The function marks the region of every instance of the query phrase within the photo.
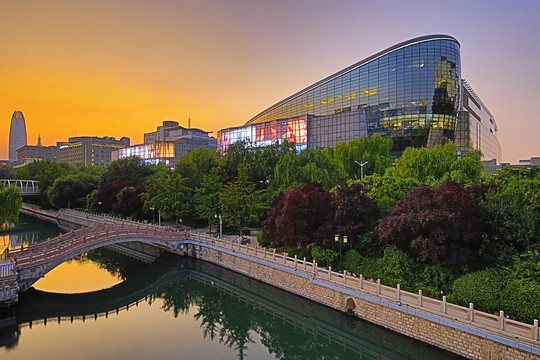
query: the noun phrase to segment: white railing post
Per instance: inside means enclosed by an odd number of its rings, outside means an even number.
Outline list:
[[[328,279],[331,280],[332,273],[332,269],[330,265],[328,268],[328,272],[329,276]]]
[[[440,310],[444,313],[442,314],[446,314],[447,312],[447,300],[446,296],[443,296],[442,303],[442,310]]]
[[[380,279],[377,279],[377,294],[381,294],[381,283]]]
[[[400,284],[397,284],[397,292],[396,294],[398,302],[401,298],[401,291]]]
[[[277,260],[276,259],[276,250],[274,247],[273,252],[273,261]]]
[[[504,331],[505,329],[505,318],[504,311],[501,310],[500,312],[499,319],[499,326],[500,330]]]
[[[347,276],[347,272],[345,269],[343,272],[343,283],[346,284]]]
[[[539,322],[536,318],[533,322],[533,334],[532,338],[537,341],[540,340],[539,327]]]
[[[469,303],[469,309],[468,320],[472,322],[474,322],[474,307],[473,303]]]
[[[266,247],[264,247],[263,250],[263,257],[265,260],[266,256]]]
[[[422,290],[420,290],[422,289],[418,290],[418,296],[417,300],[418,302],[418,306],[422,307],[423,305],[423,299]]]
[[[287,254],[285,251],[283,254],[284,262],[284,264],[286,264],[287,258]]]
[[[305,271],[307,268],[306,257],[303,258],[304,267]]]
[[[363,289],[363,276],[364,275],[360,274],[360,289]]]
[[[294,258],[294,265],[296,271],[297,268],[297,255],[295,255]]]

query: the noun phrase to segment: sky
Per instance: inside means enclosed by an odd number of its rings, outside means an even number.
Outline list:
[[[446,34],[455,37],[461,44],[462,77],[466,79],[493,115],[498,126],[504,161],[513,163],[540,155],[540,126],[536,106],[540,99],[540,39],[540,0],[499,1],[449,0],[444,1],[362,0],[102,0],[0,0],[0,159],[7,159],[10,119],[15,110],[23,111],[26,121],[28,145],[35,145],[40,134],[43,146],[53,145],[74,136],[129,136],[133,145],[143,143],[143,133],[154,131],[165,120],[175,120],[186,128],[190,117],[191,126],[213,132],[214,137],[220,129],[241,125],[268,107],[327,76],[399,42],[427,34]]]

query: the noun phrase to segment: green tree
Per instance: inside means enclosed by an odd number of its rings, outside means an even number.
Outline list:
[[[223,219],[228,223],[240,227],[240,237],[243,233],[242,231],[244,225],[257,220],[259,212],[265,208],[261,198],[262,191],[255,189],[255,184],[249,182],[246,172],[245,166],[240,166],[238,170],[238,174],[235,181],[225,186],[224,192],[220,196],[220,206],[222,210]]]
[[[449,143],[443,146],[438,145],[431,149],[425,148],[407,148],[400,159],[396,160],[396,167],[390,172],[397,176],[403,178],[413,178],[421,183],[436,186],[447,180],[451,180],[468,184],[479,184],[480,182],[483,169],[478,152],[470,152],[463,155],[459,158],[454,143]]]
[[[220,204],[220,197],[224,189],[223,185],[220,181],[216,171],[212,171],[207,175],[205,176],[200,187],[196,189],[196,193],[195,197],[196,201],[196,208],[199,214],[202,218],[207,219],[211,227],[213,217],[216,214],[221,213]]]
[[[420,182],[411,178],[405,178],[386,176],[381,176],[378,174],[374,174],[364,178],[363,182],[362,182],[367,192],[369,197],[373,199],[377,204],[382,214],[386,215],[395,205],[397,201],[401,200],[409,191],[421,185]]]
[[[307,149],[298,154],[292,152],[288,152],[283,155],[276,166],[271,186],[274,192],[286,191],[296,186],[301,186],[306,183],[317,182],[322,184],[324,189],[329,190],[336,186],[348,176],[345,170],[342,163],[334,159],[333,153],[333,149]]]
[[[142,163],[140,158],[136,157],[132,157],[114,161],[109,165],[103,173],[101,179],[101,185],[117,183],[128,181],[133,182],[137,184],[143,182],[148,177],[157,171],[156,167],[149,166]]]
[[[187,180],[186,185],[193,189],[194,189],[200,186],[205,176],[210,173],[210,171],[218,166],[219,157],[219,153],[204,147],[202,147],[189,152],[181,157],[179,159],[175,167],[174,173],[181,176]]]
[[[16,169],[15,176],[18,179],[31,180],[35,180],[39,181],[40,205],[46,208],[52,207],[51,206],[48,195],[49,190],[57,179],[68,174],[68,173],[71,168],[66,164],[61,164],[47,160],[43,161],[37,161]]]
[[[369,138],[365,137],[351,140],[347,143],[343,141],[337,144],[335,148],[334,155],[335,159],[343,164],[344,168],[351,179],[361,179],[361,168],[356,162],[368,163],[363,166],[364,175],[375,174],[383,175],[387,169],[392,165],[392,157],[391,153],[392,145],[392,139],[383,137],[376,135]]]
[[[485,262],[495,262],[501,265],[507,265],[513,262],[514,257],[532,250],[540,250],[540,179],[514,176],[503,181],[499,187],[489,190],[479,202],[482,212],[482,216],[485,226],[481,254]]]
[[[82,207],[86,207],[86,196],[98,188],[99,182],[99,177],[96,175],[92,176],[85,172],[81,172],[77,174],[70,174],[57,178],[52,186],[49,188],[48,195],[49,200],[52,205],[58,208],[73,207],[73,208]]]
[[[21,196],[18,188],[14,186],[8,187],[4,187],[0,183],[0,224],[2,224],[7,220],[18,220],[19,212],[22,202]]]

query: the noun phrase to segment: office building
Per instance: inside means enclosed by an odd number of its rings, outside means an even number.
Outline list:
[[[17,154],[16,150],[22,146],[27,145],[27,136],[25,123],[25,119],[21,111],[16,110],[13,114],[11,119],[9,141],[9,163],[14,166],[17,162]]]
[[[176,162],[175,155],[175,142],[152,142],[154,143],[143,144],[126,147],[115,152],[118,160],[119,159],[129,158],[134,156],[140,158],[143,163],[155,165],[162,163],[169,167],[173,167]]]
[[[21,147],[16,150],[17,154],[17,166],[22,166],[35,161],[47,160],[56,162],[58,157],[58,146],[43,146],[41,143],[41,139],[39,136],[37,145],[25,145]]]
[[[58,148],[58,162],[65,162],[73,166],[78,164],[91,165],[108,166],[111,161],[111,152],[122,148],[129,147],[130,143],[130,138],[124,137],[117,141],[114,137],[71,137],[68,142],[60,142],[57,144]]]
[[[340,142],[376,134],[393,139],[392,155],[398,158],[407,147],[430,147],[456,141],[456,133],[459,129],[460,151],[479,150],[486,151],[486,156],[494,156],[500,162],[501,147],[496,140],[497,127],[494,119],[475,93],[461,78],[460,43],[449,35],[428,35],[409,40],[395,45],[346,68],[306,88],[263,111],[247,122],[244,126],[225,129],[218,132],[219,151],[226,152],[231,144],[241,140],[249,146],[262,146],[285,140],[293,141],[299,151],[308,148],[321,148],[335,145]],[[465,90],[468,96],[465,105],[461,102]],[[494,136],[488,139],[484,138],[486,130]],[[477,127],[473,120],[478,122],[478,115],[483,127]],[[458,127],[458,121],[469,122]]]

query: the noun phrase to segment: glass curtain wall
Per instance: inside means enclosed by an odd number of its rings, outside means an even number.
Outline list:
[[[246,130],[251,126],[281,119],[287,119],[307,115],[309,123],[317,122],[317,126],[325,129],[325,140],[319,143],[320,136],[309,136],[309,147],[315,148],[335,145],[339,141],[352,139],[364,135],[366,131],[368,136],[375,134],[392,137],[394,141],[394,153],[397,157],[408,146],[432,146],[454,140],[459,101],[461,73],[460,68],[460,45],[454,38],[444,35],[433,35],[410,40],[395,46],[358,63],[307,88],[264,111],[246,124]],[[222,135],[228,133],[227,129],[221,131]],[[308,124],[308,129],[316,128]],[[240,129],[234,130],[238,134]]]

